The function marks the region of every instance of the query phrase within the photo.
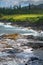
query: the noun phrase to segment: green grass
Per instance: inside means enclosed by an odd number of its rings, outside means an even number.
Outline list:
[[[25,21],[36,22],[38,20],[39,20],[40,17],[43,17],[43,14],[21,14],[23,15],[19,14],[21,15],[3,15],[1,18],[0,16],[0,20],[4,20],[16,22],[14,21],[23,21],[21,22]]]

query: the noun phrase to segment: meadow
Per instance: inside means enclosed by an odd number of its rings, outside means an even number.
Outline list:
[[[42,22],[43,22],[43,14],[17,14],[15,15],[4,15],[0,16],[0,20],[3,20],[13,22],[23,22],[27,21],[33,23],[39,22],[37,23]]]

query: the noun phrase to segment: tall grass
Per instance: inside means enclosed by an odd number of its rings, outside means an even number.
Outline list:
[[[0,20],[4,20],[14,22],[19,22],[17,21],[22,22],[23,22],[27,21],[32,23],[36,23],[43,22],[43,14],[21,14],[23,15],[19,14],[21,15],[2,15],[4,16],[0,17]]]

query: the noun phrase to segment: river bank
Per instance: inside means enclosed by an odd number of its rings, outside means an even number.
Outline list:
[[[32,23],[29,23],[29,21],[22,21],[24,22],[20,21],[16,21],[16,22],[4,20],[0,20],[1,23],[5,23],[3,24],[9,23],[13,26],[24,27],[31,28],[35,30],[43,30],[43,24],[39,25],[41,24]]]
[[[35,30],[35,29],[38,30],[43,30],[43,14],[20,14],[18,15],[2,15],[4,16],[0,17],[0,21],[5,23],[9,23],[9,21],[12,25],[16,25],[20,27],[20,26],[23,27],[30,27]]]

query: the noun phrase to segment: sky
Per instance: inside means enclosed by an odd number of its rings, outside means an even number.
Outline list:
[[[33,4],[37,4],[35,5],[43,3],[43,0],[0,0],[0,7],[8,7],[21,4],[22,6],[27,5],[30,3]]]

